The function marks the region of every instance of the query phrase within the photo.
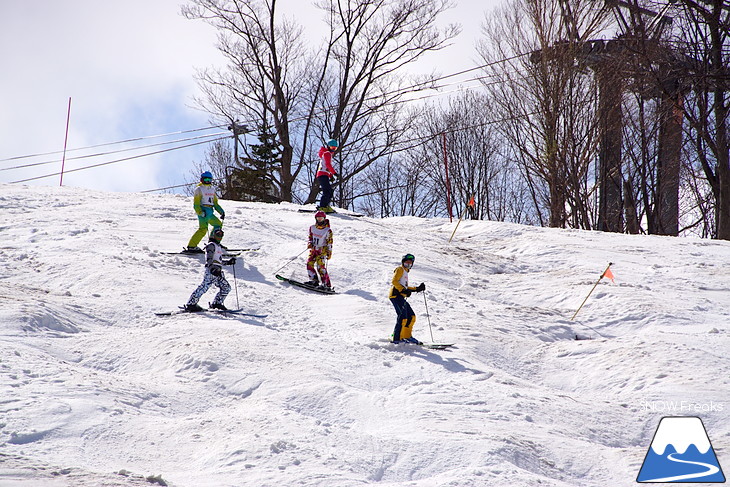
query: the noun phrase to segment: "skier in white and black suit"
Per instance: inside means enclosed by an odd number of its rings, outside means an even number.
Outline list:
[[[185,311],[204,311],[198,304],[199,299],[207,292],[211,285],[215,285],[219,290],[210,306],[215,309],[226,310],[223,302],[229,293],[231,288],[223,273],[222,268],[223,265],[234,265],[236,261],[234,256],[233,258],[223,261],[223,249],[220,242],[224,234],[223,229],[217,228],[211,232],[208,243],[205,248],[206,258],[205,271],[203,281],[191,295],[185,307]]]

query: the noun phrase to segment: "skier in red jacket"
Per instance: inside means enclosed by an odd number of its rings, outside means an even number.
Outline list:
[[[332,199],[333,193],[332,187],[330,181],[337,174],[332,165],[332,156],[338,148],[338,140],[332,139],[327,142],[326,146],[322,146],[319,151],[320,162],[316,177],[322,191],[322,194],[318,210],[328,213],[333,213],[334,211],[330,205]]]

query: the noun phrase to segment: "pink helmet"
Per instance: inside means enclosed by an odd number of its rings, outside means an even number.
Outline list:
[[[320,210],[321,211],[317,211],[314,216],[317,218],[321,217],[326,218],[326,214],[325,212]]]

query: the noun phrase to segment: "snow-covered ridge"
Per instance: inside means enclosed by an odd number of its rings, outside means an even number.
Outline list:
[[[339,295],[325,297],[282,285],[273,273],[304,250],[312,214],[298,213],[298,206],[226,202],[226,246],[256,248],[236,264],[236,287],[225,303],[269,314],[265,319],[188,315],[159,318],[153,312],[181,306],[202,278],[200,259],[161,254],[184,246],[197,225],[189,198],[171,195],[101,193],[81,189],[0,185],[3,241],[0,254],[0,486],[122,486],[146,484],[139,476],[159,476],[174,487],[307,486],[612,486],[632,486],[663,411],[657,403],[712,403],[724,408],[700,413],[722,464],[729,445],[730,242],[537,228],[492,222],[462,222],[452,244],[447,243],[454,225],[445,219],[331,217],[335,251],[328,267]],[[406,251],[417,255],[410,281],[425,282],[428,290],[409,299],[418,316],[413,336],[458,343],[452,352],[397,347],[387,343],[395,319],[387,294],[391,273]],[[570,317],[610,261],[617,284],[602,281],[574,322]],[[279,272],[304,278],[304,256]]]

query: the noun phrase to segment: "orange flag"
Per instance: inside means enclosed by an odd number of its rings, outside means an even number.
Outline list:
[[[468,203],[466,204],[470,207],[474,207],[475,205],[475,199],[472,195]]]
[[[613,273],[611,272],[610,268],[611,267],[607,268],[603,275],[603,277],[605,277],[609,279],[615,284],[614,277]]]

